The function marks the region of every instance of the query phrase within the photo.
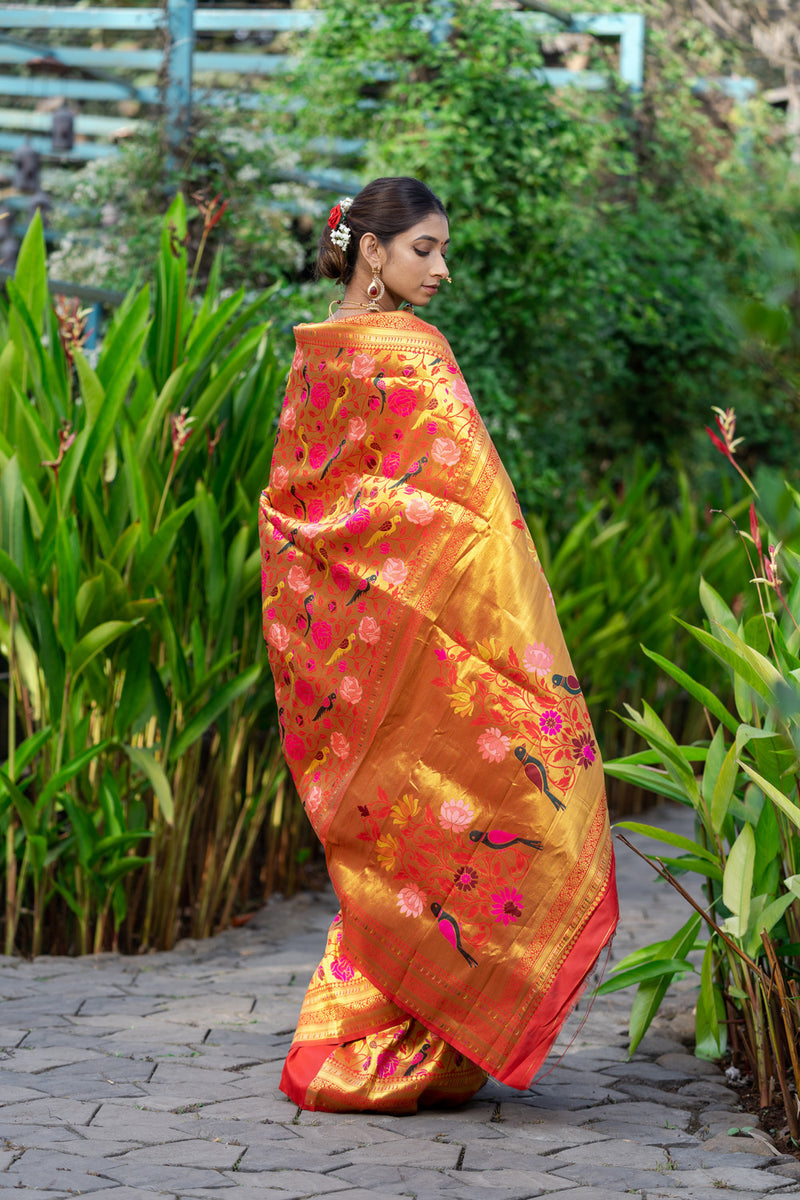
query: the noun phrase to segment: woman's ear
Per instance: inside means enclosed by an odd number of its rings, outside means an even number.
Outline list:
[[[374,233],[367,232],[360,238],[359,248],[362,255],[370,268],[378,267],[383,265],[383,257],[381,250],[380,244]]]

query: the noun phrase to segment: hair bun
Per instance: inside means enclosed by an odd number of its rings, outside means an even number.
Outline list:
[[[373,180],[351,201],[348,196],[339,202],[341,213],[335,227],[340,229],[345,222],[349,232],[346,248],[332,241],[330,223],[326,223],[320,238],[315,272],[317,277],[329,278],[346,285],[354,274],[360,241],[365,232],[373,233],[381,244],[386,246],[396,237],[435,211],[446,217],[446,212],[440,199],[422,182],[410,177],[388,177]],[[331,209],[331,218],[335,218],[337,205]]]

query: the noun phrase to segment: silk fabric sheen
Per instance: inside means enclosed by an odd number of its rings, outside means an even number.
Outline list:
[[[260,507],[264,631],[274,678],[284,752],[309,818],[325,847],[330,876],[342,908],[338,955],[378,989],[372,999],[351,1007],[335,1002],[305,1005],[295,1041],[326,1046],[391,1028],[400,1009],[471,1061],[512,1087],[528,1086],[618,919],[602,767],[584,699],[564,643],[551,594],[507,476],[444,337],[411,313],[394,312],[299,327],[269,482]]]

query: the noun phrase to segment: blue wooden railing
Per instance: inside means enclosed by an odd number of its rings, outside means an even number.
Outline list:
[[[316,11],[284,9],[224,9],[196,8],[194,0],[167,0],[167,7],[93,8],[12,5],[0,8],[0,78],[0,96],[31,100],[63,97],[69,102],[107,103],[133,100],[146,106],[163,106],[169,142],[176,146],[187,127],[191,104],[217,103],[231,98],[231,93],[214,85],[219,74],[270,76],[291,70],[295,60],[289,55],[262,50],[206,51],[197,47],[197,34],[303,34],[321,18]],[[572,14],[565,23],[539,12],[511,13],[535,38],[552,31],[587,33],[619,44],[618,76],[635,92],[643,86],[645,18],[638,14]],[[76,112],[76,145],[67,157],[77,161],[115,153],[114,135],[135,129],[137,120]],[[0,151],[12,151],[28,140],[41,154],[50,154],[49,116],[17,107],[0,109]],[[135,34],[153,41],[151,48],[125,50],[43,42],[53,31],[67,36],[94,31]],[[608,79],[603,73],[543,68],[540,74],[555,86],[606,87]],[[429,19],[432,37],[447,36],[448,4],[439,2]],[[260,104],[259,93],[246,97],[236,94],[237,103]],[[89,79],[68,75],[72,68],[93,74]],[[154,44],[158,35],[166,41],[166,51]],[[25,67],[35,66],[36,75],[18,73]],[[165,84],[160,88],[156,77],[163,67]],[[152,82],[139,82],[142,75],[151,72]]]

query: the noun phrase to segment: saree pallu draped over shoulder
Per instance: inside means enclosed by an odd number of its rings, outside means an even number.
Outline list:
[[[514,1087],[527,1087],[559,1031],[619,916],[602,766],[584,698],[567,652],[548,587],[513,490],[447,343],[435,328],[402,311],[299,327],[268,487],[260,502],[264,631],[275,681],[283,748],[308,816],[324,846],[341,913],[330,930],[327,952],[311,983],[284,1074],[283,1089],[303,1107],[413,1109],[418,1103],[466,1099],[488,1073]]]

